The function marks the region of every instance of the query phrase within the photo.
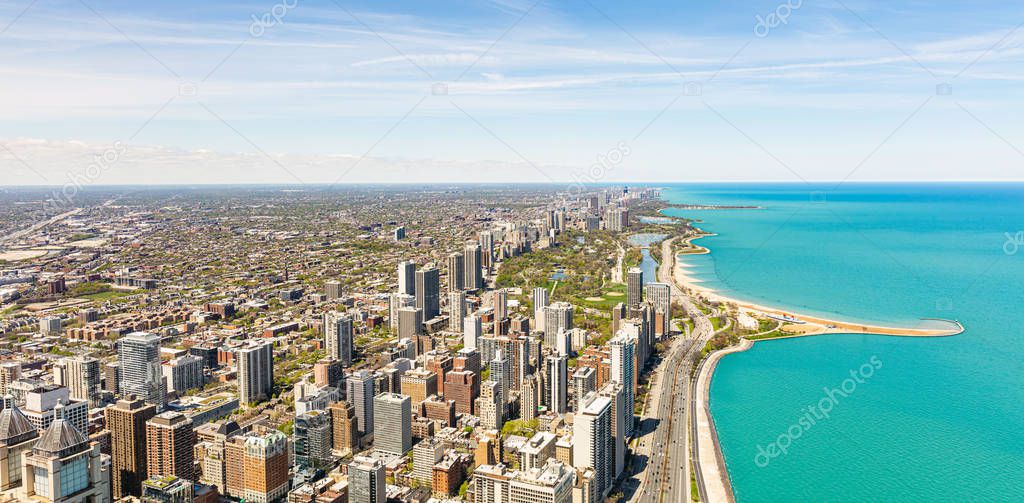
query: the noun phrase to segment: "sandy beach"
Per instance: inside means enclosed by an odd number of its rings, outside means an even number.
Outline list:
[[[891,327],[865,324],[835,320],[812,316],[738,300],[721,295],[712,289],[702,285],[699,280],[687,274],[687,265],[683,260],[686,255],[710,254],[707,248],[697,245],[694,241],[713,234],[699,234],[686,238],[683,242],[692,248],[680,253],[680,259],[675,260],[673,268],[673,278],[680,289],[690,291],[713,301],[735,305],[741,311],[756,317],[766,317],[770,315],[796,318],[806,323],[785,323],[781,329],[795,337],[817,335],[832,333],[862,333],[884,335],[914,337],[931,337],[956,335],[963,332],[963,327],[952,320],[948,329]],[[664,246],[669,250],[676,237],[666,241]]]

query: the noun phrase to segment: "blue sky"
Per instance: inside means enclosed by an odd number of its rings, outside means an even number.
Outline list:
[[[1024,179],[1024,133],[1020,119],[1024,73],[1024,6],[1011,2],[833,1],[615,2],[600,0],[355,1],[123,2],[0,0],[0,185],[59,185],[75,179],[100,184],[126,183],[527,181],[854,180]]]

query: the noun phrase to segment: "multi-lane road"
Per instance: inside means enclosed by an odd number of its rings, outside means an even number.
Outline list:
[[[673,299],[679,302],[693,321],[692,333],[677,338],[656,371],[649,405],[653,404],[653,408],[645,412],[643,424],[653,424],[653,431],[644,431],[644,437],[640,439],[641,447],[637,452],[648,455],[646,465],[636,468],[641,471],[635,475],[641,484],[629,500],[639,503],[688,503],[690,499],[690,440],[688,434],[691,420],[690,407],[692,392],[691,376],[693,367],[698,362],[701,350],[714,332],[711,322],[675,284],[672,277],[675,261],[671,249],[671,241],[665,241],[662,256],[667,263],[658,269],[659,281],[671,285]]]

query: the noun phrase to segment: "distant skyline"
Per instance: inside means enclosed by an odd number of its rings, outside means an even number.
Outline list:
[[[242,1],[214,4],[190,0],[168,4],[87,0],[40,2],[18,0],[0,5],[0,185],[116,185],[120,184],[526,182],[549,183],[664,183],[684,181],[863,181],[1018,180],[1024,178],[1024,129],[1017,115],[1024,102],[1024,6],[1003,2],[833,0],[743,1],[720,3],[501,0],[411,1]]]

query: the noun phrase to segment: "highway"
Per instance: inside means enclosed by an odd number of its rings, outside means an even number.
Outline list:
[[[656,371],[649,404],[654,408],[645,412],[644,425],[657,423],[650,433],[645,429],[636,451],[639,456],[649,455],[646,466],[642,467],[644,472],[634,474],[640,481],[640,487],[629,500],[640,503],[688,503],[690,499],[690,441],[688,433],[690,423],[691,383],[692,369],[699,359],[700,352],[714,332],[711,322],[675,284],[671,275],[675,266],[670,241],[663,243],[662,257],[668,260],[668,267],[659,267],[658,274],[660,281],[671,285],[673,299],[680,303],[694,322],[693,332],[687,336],[678,336],[671,346],[664,360]]]

